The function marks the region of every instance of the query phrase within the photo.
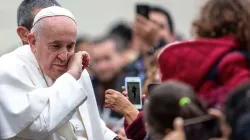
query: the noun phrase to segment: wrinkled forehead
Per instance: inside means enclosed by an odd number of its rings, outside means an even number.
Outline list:
[[[52,17],[47,17],[40,20],[35,26],[40,26],[37,32],[38,32],[39,36],[51,42],[56,40],[60,42],[73,42],[75,43],[77,35],[77,27],[75,22],[70,18],[63,16],[56,16]]]
[[[93,50],[96,54],[112,54],[117,52],[116,47],[116,43],[112,40],[106,40],[102,42],[100,42],[94,45]]]

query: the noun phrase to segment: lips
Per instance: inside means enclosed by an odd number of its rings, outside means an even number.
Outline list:
[[[53,65],[59,69],[65,70],[67,67],[67,65],[59,65],[55,64]]]
[[[55,66],[60,67],[66,67],[68,65],[60,65],[54,64]]]

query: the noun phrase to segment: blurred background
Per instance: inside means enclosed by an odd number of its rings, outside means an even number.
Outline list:
[[[68,0],[58,0],[59,3],[64,7],[72,11],[78,21],[79,25],[79,34],[83,34],[92,37],[99,36],[106,33],[109,28],[114,24],[119,21],[125,21],[129,23],[133,21],[135,17],[135,7],[136,3],[147,3],[155,5],[159,5],[164,8],[167,8],[171,13],[174,20],[177,32],[185,38],[190,38],[190,27],[192,21],[196,15],[203,0],[104,0],[76,0],[72,1]],[[20,40],[17,35],[16,32],[17,25],[16,20],[16,13],[18,5],[21,3],[21,0],[12,0],[10,1],[5,1],[0,7],[0,15],[1,19],[0,26],[0,36],[1,40],[0,55],[1,55],[14,49],[20,45]]]

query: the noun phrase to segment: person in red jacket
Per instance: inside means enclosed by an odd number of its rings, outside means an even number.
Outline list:
[[[162,81],[173,79],[189,84],[197,93],[200,98],[207,103],[208,106],[222,106],[226,95],[231,89],[244,82],[250,79],[250,71],[249,67],[250,61],[250,56],[244,47],[239,44],[236,40],[237,37],[233,35],[227,35],[222,37],[214,39],[198,39],[191,41],[187,41],[166,46],[160,54],[158,58],[158,61],[162,77]],[[219,93],[214,91],[220,91],[224,89],[224,91]]]
[[[250,73],[248,57],[249,57],[248,51],[250,44],[250,24],[248,23],[250,20],[250,11],[249,9],[250,5],[249,1],[243,0],[209,0],[201,7],[200,15],[193,23],[193,32],[195,36],[195,40],[174,43],[166,46],[160,54],[158,58],[159,67],[162,75],[161,79],[164,81],[172,79],[181,81],[193,87],[197,94],[208,106],[216,107],[222,105],[227,94],[231,89],[244,82],[250,79]],[[137,111],[137,117],[134,117],[134,122],[130,120],[128,125],[125,124],[126,133],[128,138],[135,140],[143,139],[146,135],[145,126],[142,117],[144,112],[138,113]],[[126,106],[122,111],[130,112],[125,108],[130,108]],[[114,110],[119,104],[112,106]]]

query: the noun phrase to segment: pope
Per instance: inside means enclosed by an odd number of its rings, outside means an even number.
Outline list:
[[[64,8],[53,6],[41,10],[35,17],[32,29],[28,36],[29,45],[23,46],[8,54],[3,55],[0,59],[0,139],[25,139],[68,140],[83,139],[94,140],[112,140],[118,138],[115,134],[105,126],[104,122],[100,119],[92,86],[88,73],[85,69],[89,64],[90,57],[88,53],[83,51],[82,52],[74,53],[77,34],[77,23],[75,18],[71,12]]]

